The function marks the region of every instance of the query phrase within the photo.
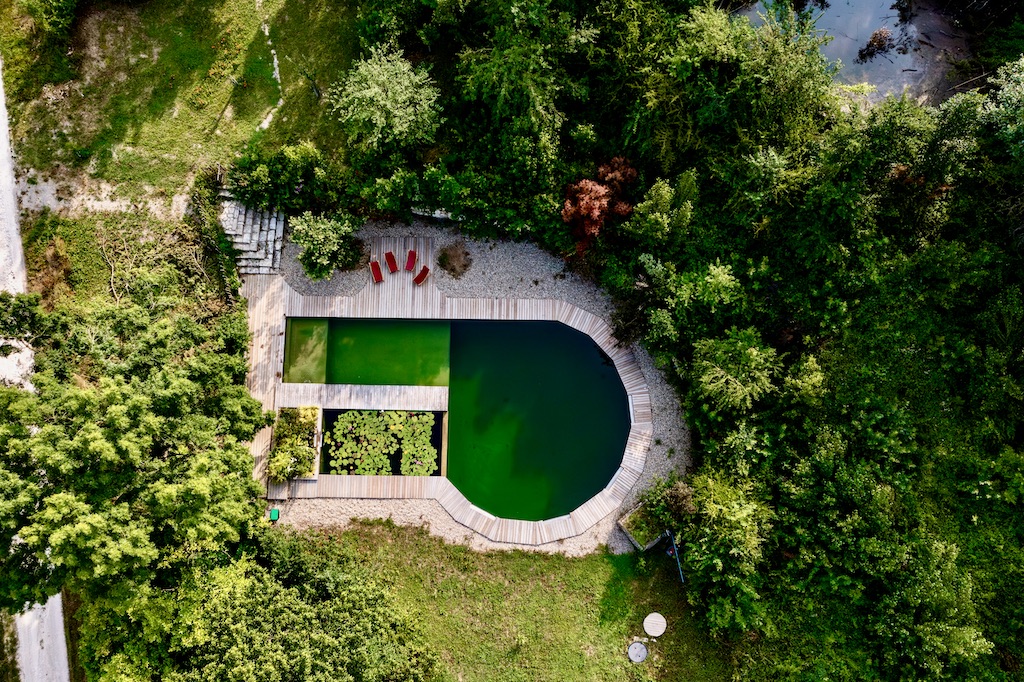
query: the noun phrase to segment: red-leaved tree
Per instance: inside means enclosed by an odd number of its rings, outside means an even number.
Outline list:
[[[627,186],[636,180],[637,172],[624,157],[615,157],[606,164],[601,165],[598,170],[598,180],[584,179],[569,185],[566,191],[566,198],[561,215],[564,222],[572,226],[577,240],[576,248],[578,256],[582,256],[593,243],[600,231],[609,213],[622,218],[627,217],[634,207],[624,200],[623,196]]]

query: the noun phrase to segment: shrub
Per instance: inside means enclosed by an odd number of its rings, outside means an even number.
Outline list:
[[[273,445],[268,466],[268,478],[275,483],[281,483],[287,480],[312,473],[316,457],[314,446],[317,412],[317,407],[303,407],[299,408],[281,408],[274,431]]]
[[[47,34],[62,37],[67,36],[74,20],[77,0],[19,0],[24,9],[32,18],[37,28]]]
[[[291,220],[292,233],[291,240],[303,247],[299,260],[308,276],[314,280],[326,279],[332,275],[335,269],[351,269],[357,266],[363,255],[363,244],[353,234],[361,224],[359,219],[349,213],[338,213],[334,217],[316,216],[308,212]]]
[[[459,278],[468,270],[472,263],[472,259],[470,254],[465,245],[465,241],[461,239],[440,249],[437,260],[438,266],[455,278]]]
[[[255,208],[281,210],[294,214],[304,211],[322,212],[337,209],[344,175],[342,170],[331,163],[323,153],[311,142],[306,141],[295,145],[288,145],[271,154],[260,150],[251,149],[236,162],[229,178],[229,186],[234,195],[247,205]]]

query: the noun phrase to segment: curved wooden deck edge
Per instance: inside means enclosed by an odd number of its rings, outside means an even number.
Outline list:
[[[407,409],[437,409],[441,401],[447,402],[447,389],[425,391],[423,387],[361,387],[282,384],[280,374],[283,361],[285,320],[289,317],[323,317],[558,321],[590,336],[612,361],[626,390],[631,424],[619,467],[605,488],[567,515],[542,521],[528,521],[498,518],[476,507],[445,477],[431,477],[318,475],[284,484],[267,486],[267,499],[312,498],[436,499],[455,521],[495,542],[536,545],[559,541],[584,533],[621,506],[644,470],[653,432],[653,413],[649,389],[631,348],[617,346],[611,327],[604,319],[561,299],[449,298],[436,289],[434,278],[415,288],[399,273],[388,275],[383,283],[366,287],[353,296],[303,296],[291,288],[280,275],[246,275],[241,293],[248,299],[251,340],[249,389],[266,409],[314,404],[330,408],[405,405]],[[381,238],[373,240],[371,253],[418,251],[428,263],[434,260],[431,240],[415,238]],[[261,432],[251,445],[255,478],[264,478],[270,433]]]

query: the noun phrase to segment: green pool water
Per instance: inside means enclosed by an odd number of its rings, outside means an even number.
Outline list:
[[[446,386],[449,382],[449,323],[444,321],[372,320],[291,318],[287,322],[283,381],[291,383],[323,383],[338,384]]]
[[[625,391],[614,366],[589,337],[562,324],[550,322],[473,322],[452,322],[452,367],[449,403],[448,479],[473,503],[496,516],[537,521],[569,513],[606,486],[620,464],[629,430],[628,407]]]
[[[292,319],[287,327],[285,381],[300,377],[316,382],[339,383],[438,385],[442,377],[449,386],[447,477],[474,504],[498,517],[538,520],[566,515],[605,487],[620,464],[629,429],[626,392],[612,363],[589,337],[562,324],[550,322],[327,320]]]

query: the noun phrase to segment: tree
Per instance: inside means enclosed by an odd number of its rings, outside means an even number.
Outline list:
[[[414,67],[403,56],[402,52],[378,46],[371,48],[368,57],[357,62],[343,80],[329,89],[327,99],[347,132],[350,144],[359,152],[380,154],[389,150],[403,150],[420,145],[429,145],[440,122],[439,92],[424,69]]]
[[[577,254],[582,256],[598,235],[609,213],[622,218],[627,217],[634,208],[624,198],[624,194],[629,185],[636,180],[637,172],[624,157],[615,157],[609,162],[598,167],[598,181],[584,179],[568,186],[566,193],[566,198],[561,214],[564,222],[574,226],[577,238]]]
[[[326,279],[332,275],[335,269],[351,269],[357,265],[363,254],[362,243],[352,235],[362,225],[362,221],[349,213],[337,213],[331,217],[317,216],[308,211],[300,216],[291,219],[291,239],[303,248],[298,257],[307,275],[314,280]]]
[[[649,188],[642,201],[637,204],[629,220],[623,224],[622,229],[636,239],[642,247],[660,249],[668,245],[677,243],[686,233],[690,226],[696,194],[696,184],[695,175],[691,172],[681,174],[674,188],[666,180],[659,179]]]
[[[694,344],[694,354],[693,373],[702,396],[713,403],[717,409],[744,412],[752,410],[755,402],[776,390],[773,380],[781,367],[781,363],[774,349],[763,345],[756,329],[750,328],[740,330],[734,327],[720,339],[703,339]]]
[[[999,87],[986,106],[986,118],[996,128],[998,136],[1003,140],[1009,150],[1020,162],[1024,163],[1024,56],[1017,60],[1001,67],[991,82]]]
[[[25,601],[41,601],[63,588],[87,597],[133,590],[164,579],[192,558],[238,541],[259,515],[249,450],[241,443],[266,423],[259,405],[243,388],[247,331],[242,316],[229,313],[202,325],[181,311],[167,310],[159,303],[151,310],[133,304],[101,304],[40,317],[42,327],[36,335],[37,373],[32,378],[37,394],[8,388],[0,390],[0,476],[5,510],[0,541],[11,550],[0,559],[0,601],[9,608],[20,608]]]

